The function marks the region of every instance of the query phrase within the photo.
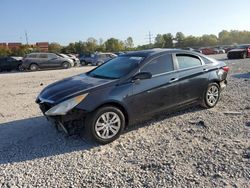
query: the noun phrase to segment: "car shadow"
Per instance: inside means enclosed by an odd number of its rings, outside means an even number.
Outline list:
[[[0,164],[4,164],[16,162],[21,162],[34,159],[52,156],[68,153],[76,151],[83,151],[97,146],[97,144],[87,142],[79,136],[68,136],[62,133],[59,134],[57,130],[43,117],[37,117],[33,118],[25,119],[6,123],[0,124]]]
[[[39,116],[41,117],[37,117],[14,121],[0,124],[0,164],[4,164],[18,162],[22,162],[41,158],[46,157],[54,156],[62,154],[69,153],[76,151],[85,151],[100,145],[90,141],[86,140],[78,135],[72,136],[68,136],[63,133],[58,133],[55,127],[54,127],[47,121],[45,117]],[[172,113],[166,112],[161,113],[156,116],[150,117],[146,120],[137,123],[127,128],[124,134],[137,129],[144,127],[149,126],[156,122],[169,118],[187,113],[189,113],[203,110],[205,109],[200,107],[196,106],[194,107],[186,107]]]

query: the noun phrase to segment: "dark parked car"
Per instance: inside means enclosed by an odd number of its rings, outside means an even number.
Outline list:
[[[235,49],[233,49],[227,52],[227,55],[228,59],[236,59],[240,58],[244,59],[248,57],[250,57],[250,45],[242,45],[240,46],[239,46]]]
[[[226,78],[229,70],[225,63],[214,60],[198,53],[179,50],[154,49],[143,51],[133,52],[122,55],[107,62],[89,72],[65,79],[48,86],[40,93],[36,100],[45,116],[57,125],[63,128],[64,132],[79,131],[93,138],[100,143],[108,143],[118,138],[126,126],[156,114],[164,110],[172,111],[184,106],[194,104],[200,104],[207,108],[211,108],[215,106],[219,100],[222,89],[225,88],[227,83]],[[83,129],[79,128],[83,125]]]
[[[3,71],[9,71],[16,70],[21,71],[23,70],[22,65],[22,60],[14,57],[0,57],[0,72]]]
[[[91,64],[93,66],[101,65],[102,64],[109,60],[114,58],[118,56],[117,55],[112,53],[95,53],[97,54],[85,55],[80,58],[81,64],[82,65],[86,65]]]
[[[39,69],[46,68],[64,68],[66,69],[74,66],[74,63],[72,59],[65,57],[62,56],[58,54],[50,53],[30,53],[32,54],[28,54],[23,60],[23,64],[22,65],[24,69],[28,69],[32,71],[35,71]]]
[[[116,57],[117,57],[117,55],[112,53],[99,53],[95,54],[95,55],[93,59],[92,65],[95,66],[101,65],[102,64]]]
[[[92,64],[93,60],[95,55],[93,54],[84,54],[82,55],[81,55],[79,59],[80,59],[80,63],[82,66],[90,64]]]

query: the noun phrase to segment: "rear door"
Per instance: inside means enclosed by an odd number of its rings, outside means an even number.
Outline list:
[[[38,61],[37,59],[39,66],[39,67],[44,68],[49,68],[50,66],[48,59],[49,60],[48,58],[48,54],[44,53],[42,53],[38,55]]]
[[[178,94],[178,74],[175,70],[175,66],[174,66],[172,58],[172,54],[165,54],[157,57],[147,63],[142,67],[141,66],[140,72],[149,72],[153,75],[151,79],[140,80],[133,83],[133,99],[130,105],[128,105],[132,107],[131,111],[132,116],[138,117],[143,116],[148,114],[152,114],[165,109],[170,108],[174,106],[178,100],[177,96]]]
[[[176,62],[178,70],[180,91],[179,93],[180,97],[178,102],[179,104],[188,103],[196,100],[202,97],[208,83],[208,68],[204,64],[200,57],[192,54],[184,53],[177,53],[176,55],[175,53],[174,61]]]

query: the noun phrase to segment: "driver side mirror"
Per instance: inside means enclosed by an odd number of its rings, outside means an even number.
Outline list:
[[[132,80],[141,80],[148,79],[152,78],[152,74],[149,72],[141,72],[139,73],[134,76],[133,76]]]

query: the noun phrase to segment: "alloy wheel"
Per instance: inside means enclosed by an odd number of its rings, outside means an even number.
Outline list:
[[[112,138],[117,135],[121,127],[121,120],[119,116],[119,115],[114,112],[106,112],[102,114],[101,114],[99,118],[97,120],[95,124],[95,131],[98,137],[102,138],[103,139],[108,139]]]
[[[207,104],[208,102],[209,106],[214,106],[217,102],[219,98],[219,91],[218,87],[217,87],[214,85],[212,85],[212,86],[208,88],[206,96]]]

